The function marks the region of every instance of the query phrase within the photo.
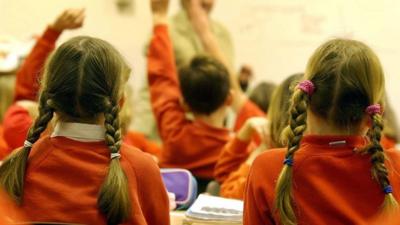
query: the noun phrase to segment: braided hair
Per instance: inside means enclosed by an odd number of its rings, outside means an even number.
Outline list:
[[[19,203],[23,200],[23,186],[26,167],[32,146],[46,129],[55,112],[61,120],[96,123],[102,115],[105,119],[105,141],[110,151],[110,165],[104,181],[99,191],[98,200],[98,206],[100,211],[105,214],[108,224],[119,224],[129,219],[131,208],[127,178],[120,163],[121,132],[119,118],[119,102],[123,94],[123,85],[127,80],[130,70],[119,52],[111,44],[99,39],[84,36],[72,38],[62,45],[52,54],[45,66],[39,101],[39,115],[30,129],[23,147],[9,156],[0,168],[0,183],[9,194]]]
[[[292,95],[291,104],[289,112],[289,124],[282,133],[287,142],[287,151],[285,156],[284,165],[279,175],[276,186],[275,207],[283,225],[292,225],[297,224],[295,210],[293,206],[294,200],[292,194],[293,165],[295,161],[295,153],[299,148],[303,135],[307,128],[307,110],[339,128],[353,134],[357,131],[366,115],[365,109],[369,106],[381,102],[384,88],[384,75],[378,58],[368,46],[358,41],[341,39],[333,39],[320,46],[311,57],[307,65],[304,77],[306,81],[313,85],[316,91],[306,90],[300,86]],[[371,155],[372,169],[372,175],[382,188],[385,195],[384,208],[390,208],[397,207],[397,203],[393,196],[388,176],[388,172],[384,164],[385,155],[379,141],[383,127],[381,115],[377,113],[368,113],[372,121],[372,126],[368,133],[371,143],[366,147],[366,151]]]

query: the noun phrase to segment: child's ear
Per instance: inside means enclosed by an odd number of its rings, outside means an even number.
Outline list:
[[[180,104],[182,108],[183,108],[185,112],[191,112],[191,110],[189,106],[184,100],[183,98],[180,98]]]
[[[226,99],[224,103],[225,106],[231,106],[233,103],[234,95],[234,91],[232,90],[230,90]]]

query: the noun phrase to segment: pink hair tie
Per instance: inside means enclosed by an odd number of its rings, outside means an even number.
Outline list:
[[[377,114],[381,114],[381,108],[380,104],[375,104],[368,106],[366,109],[366,113],[372,116],[372,115]]]
[[[305,80],[303,81],[298,84],[298,88],[304,92],[310,97],[312,96],[315,90],[315,87],[313,83],[311,83],[313,82],[309,80]]]

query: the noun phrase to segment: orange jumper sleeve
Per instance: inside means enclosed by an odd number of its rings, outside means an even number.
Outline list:
[[[37,101],[37,94],[39,90],[39,84],[40,76],[46,60],[50,53],[54,50],[56,42],[61,33],[52,29],[53,28],[48,27],[43,34],[37,41],[35,45],[17,73],[16,84],[15,88],[14,101],[25,100]],[[3,126],[4,128],[4,138],[7,143],[10,151],[21,146],[22,146],[29,129],[33,122],[33,120],[30,116],[27,110],[19,106],[14,103],[14,104],[10,106],[5,115]]]
[[[265,117],[265,113],[255,104],[250,100],[248,99],[241,108],[237,116],[234,127],[234,131],[237,132],[243,126],[247,119],[254,117]]]
[[[229,198],[233,198],[242,200],[244,197],[245,186],[247,181],[248,173],[249,175],[250,166],[245,163],[243,163],[239,168],[239,169],[231,173],[221,186],[220,190],[220,194],[222,197]]]
[[[182,128],[187,121],[185,117],[185,113],[180,103],[181,95],[179,83],[177,76],[177,72],[174,59],[172,44],[168,32],[168,27],[165,25],[159,25],[154,28],[154,34],[149,47],[148,58],[148,77],[150,89],[152,107],[156,118],[158,129],[163,140],[164,141],[173,139],[182,135]]]
[[[39,85],[40,76],[46,60],[50,53],[54,50],[56,42],[61,33],[49,27],[48,27],[43,34],[38,40],[28,56],[25,60],[21,68],[17,73],[15,92],[14,101],[23,100],[28,100],[37,101],[37,94],[40,86]]]
[[[242,163],[244,163],[250,154],[253,149],[255,148],[255,144],[248,142],[243,142],[236,138],[234,138],[227,143],[224,147],[217,162],[214,172],[214,177],[220,184],[224,183],[231,173],[235,171],[240,167]]]

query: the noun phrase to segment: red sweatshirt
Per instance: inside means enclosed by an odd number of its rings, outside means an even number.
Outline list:
[[[141,133],[132,131],[128,131],[124,136],[123,142],[128,145],[133,146],[141,150],[157,157],[158,158],[160,158],[161,152],[161,147],[157,144],[147,139],[145,135]]]
[[[24,195],[21,207],[31,221],[40,221],[63,222],[100,225],[106,224],[104,215],[100,213],[97,207],[97,198],[100,187],[104,180],[110,161],[110,154],[109,150],[104,142],[81,142],[72,140],[65,137],[51,137],[45,136],[35,143],[31,151],[25,180]],[[153,159],[139,150],[123,144],[121,151],[121,157],[120,161],[128,179],[132,207],[131,222],[126,224],[145,225],[155,224],[160,225],[169,225],[169,202],[160,174],[159,169]]]
[[[356,153],[355,148],[361,149],[366,143],[364,137],[352,136],[343,137],[325,136],[304,136],[300,148],[294,156],[293,175],[293,192],[298,225],[327,224],[332,225],[355,224],[360,225],[367,224],[381,209],[384,197],[383,191],[375,180],[371,176],[371,164],[369,155]],[[277,215],[273,212],[276,181],[283,166],[283,162],[286,149],[274,149],[262,153],[254,162],[249,175],[246,189],[244,213],[244,225],[258,225],[279,224]],[[393,150],[385,150],[388,159],[386,165],[389,171],[389,178],[393,187],[395,199],[400,200],[400,175],[395,171],[400,171],[400,152]],[[337,142],[345,140],[347,144],[341,145]]]
[[[245,186],[250,167],[245,163],[251,153],[257,146],[254,142],[243,142],[236,138],[232,138],[224,147],[221,153],[218,161],[216,165],[214,173],[216,180],[221,184],[220,193],[219,193],[222,197],[239,199],[243,199]]]
[[[203,178],[210,179],[213,177],[213,170],[220,152],[222,148],[229,138],[229,133],[227,129],[212,127],[199,120],[192,121],[185,118],[185,112],[181,106],[180,99],[182,98],[179,85],[171,41],[168,34],[168,26],[160,25],[154,28],[154,35],[150,44],[148,59],[148,77],[150,86],[151,100],[152,108],[156,118],[159,132],[163,142],[163,148],[160,161],[161,167],[176,167],[188,169],[196,176]]]
[[[58,32],[48,27],[43,34],[38,40],[18,72],[15,90],[15,101],[22,100],[27,100],[36,101],[39,88],[39,82],[45,62],[50,53],[54,50],[56,41],[61,33]],[[0,138],[0,160],[3,151],[7,154],[18,147],[22,146],[33,120],[26,109],[14,103],[6,112],[3,125],[4,127],[4,141],[8,144],[3,147],[1,135]],[[160,147],[156,144],[146,139],[142,134],[135,132],[128,132],[124,138],[124,142],[128,144],[158,157],[160,154]],[[2,132],[0,128],[0,133]]]
[[[3,131],[3,127],[4,126],[0,125],[0,160],[2,160],[7,154],[8,156],[9,150],[9,148],[6,141],[4,140]]]
[[[214,175],[216,180],[221,184],[227,179],[230,174],[238,169],[247,159],[256,146],[254,143],[246,142],[242,141],[237,138],[232,138],[223,148],[220,155],[214,170]]]
[[[8,225],[15,224],[17,223],[26,221],[24,216],[23,215],[17,207],[12,201],[7,194],[0,190],[0,225]]]
[[[163,148],[160,163],[161,167],[185,168],[189,170],[197,177],[208,179],[212,179],[215,164],[223,147],[229,139],[229,133],[227,129],[213,127],[199,120],[193,121],[186,119],[185,112],[181,105],[180,100],[182,99],[172,47],[172,43],[168,34],[168,29],[166,25],[159,25],[154,28],[154,35],[149,47],[148,60],[148,78],[150,86],[151,102],[152,106],[157,122],[158,129],[163,142]],[[249,101],[245,103],[238,116],[237,126],[239,127],[249,118],[259,114],[258,109]]]

